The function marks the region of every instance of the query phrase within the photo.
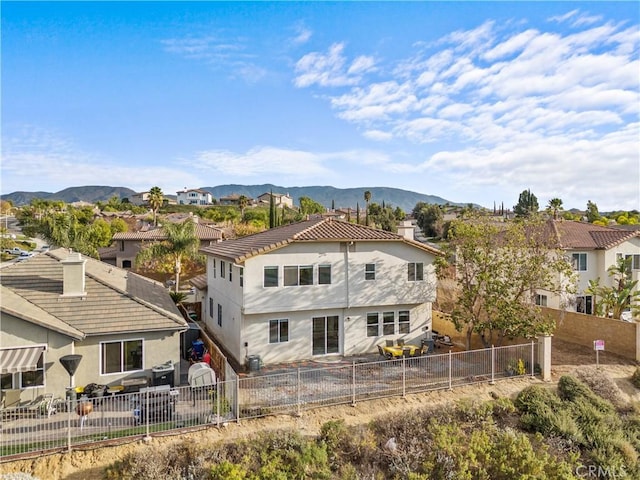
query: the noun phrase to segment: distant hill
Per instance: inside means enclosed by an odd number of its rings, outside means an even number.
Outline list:
[[[293,198],[295,205],[299,205],[299,199],[304,196],[309,197],[328,208],[333,204],[336,208],[347,207],[355,208],[358,203],[362,209],[365,205],[364,194],[367,190],[371,192],[371,202],[399,207],[408,213],[419,202],[438,204],[466,205],[454,203],[440,197],[395,188],[379,187],[367,187],[342,189],[328,186],[285,187],[271,184],[253,185],[245,185],[230,184],[211,187],[201,187],[201,189],[209,191],[216,199],[233,194],[244,195],[254,199],[263,194],[271,191],[275,193],[288,194]],[[15,192],[0,196],[4,200],[10,200],[16,206],[29,204],[33,198],[38,198],[48,200],[61,200],[67,203],[82,201],[93,203],[98,201],[107,202],[111,197],[126,198],[131,197],[135,191],[125,187],[93,186],[69,187],[56,193],[42,192]],[[176,195],[164,195],[170,198]]]
[[[245,185],[230,184],[211,187],[202,187],[202,189],[211,192],[215,199],[233,194],[244,195],[251,198],[256,198],[261,195],[269,192],[287,194],[293,198],[294,204],[298,205],[300,197],[305,196],[309,197],[328,208],[330,208],[333,202],[336,208],[347,207],[355,208],[358,203],[362,208],[365,204],[363,193],[367,190],[371,192],[371,201],[380,204],[384,201],[386,205],[398,206],[407,212],[412,210],[418,202],[437,204],[446,204],[459,205],[439,197],[395,188],[381,187],[367,187],[342,189],[328,186],[284,187],[271,184],[253,185]]]
[[[29,204],[32,199],[59,200],[69,203],[81,201],[92,203],[99,201],[107,201],[114,196],[116,196],[121,199],[130,197],[135,191],[125,187],[95,186],[82,186],[80,187],[70,187],[55,193],[43,192],[15,192],[1,196],[1,200],[10,200],[13,204],[17,206]]]

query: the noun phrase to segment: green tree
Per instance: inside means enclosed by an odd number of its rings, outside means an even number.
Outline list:
[[[428,237],[436,237],[440,238],[443,236],[444,228],[444,216],[442,208],[438,205],[434,204],[428,204],[424,202],[418,202],[414,208],[412,214],[424,235]]]
[[[513,208],[514,212],[517,217],[526,217],[534,214],[538,212],[539,208],[537,197],[529,190],[525,190],[520,194],[518,202]]]
[[[554,322],[544,316],[532,300],[539,289],[562,295],[575,292],[575,279],[574,274],[562,251],[549,243],[543,221],[535,216],[504,224],[494,222],[487,216],[474,215],[452,221],[449,232],[449,243],[446,249],[447,258],[456,258],[456,282],[459,296],[451,317],[457,329],[466,333],[466,346],[470,349],[472,334],[479,334],[485,346],[500,345],[505,337],[530,337],[543,333],[550,333]],[[439,258],[437,266],[438,276],[443,277],[448,266],[447,261]]]
[[[601,292],[606,312],[610,312],[613,318],[620,319],[622,313],[625,309],[636,305],[640,298],[640,291],[637,290],[638,281],[632,279],[632,262],[633,256],[620,256],[617,260],[615,264],[610,266],[607,270],[608,274],[612,279],[614,283],[614,287],[601,287]]]
[[[195,232],[195,224],[190,218],[181,223],[166,223],[162,225],[162,229],[167,238],[163,241],[151,243],[140,250],[136,257],[136,266],[158,267],[164,263],[168,263],[175,276],[175,292],[179,291],[180,276],[183,263],[187,260],[192,260],[198,262],[202,262],[203,258],[198,252],[200,242]]]
[[[587,209],[586,214],[587,220],[589,223],[593,223],[599,220],[601,217],[599,213],[598,208],[596,204],[590,200],[588,200],[587,205]]]
[[[303,196],[299,198],[300,212],[303,216],[313,214],[319,214],[325,212],[325,207],[321,204],[310,198],[311,197]]]
[[[152,210],[153,214],[153,221],[154,225],[157,225],[157,213],[160,208],[163,204],[164,200],[164,196],[162,190],[157,186],[153,186],[149,191],[148,203]]]
[[[364,199],[366,204],[365,219],[365,223],[368,227],[369,223],[369,203],[371,199],[371,192],[367,190],[367,191],[364,192]]]
[[[563,207],[563,203],[561,199],[556,197],[551,199],[550,199],[547,206],[547,210],[552,216],[554,220],[558,218],[559,213],[561,212]]]

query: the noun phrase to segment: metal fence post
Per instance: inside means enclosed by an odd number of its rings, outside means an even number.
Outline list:
[[[300,367],[298,367],[297,370],[297,416],[301,416],[301,382]]]
[[[452,352],[453,351],[449,350],[448,358],[449,362],[449,390],[452,390]]]
[[[491,350],[491,379],[490,384],[493,385],[495,384],[495,348],[493,344],[492,343]]]
[[[72,403],[71,398],[68,398],[67,401],[68,422],[67,429],[67,436],[68,452],[71,452],[71,417]]]
[[[534,368],[535,357],[534,340],[532,340],[531,343],[531,376],[534,377],[535,375],[535,366]]]
[[[145,398],[146,406],[145,410],[146,434],[145,440],[149,440],[150,439],[150,435],[149,414],[150,409],[149,398],[149,390],[147,389],[145,393]]]
[[[352,406],[356,406],[356,372],[355,361],[353,361],[352,364]]]
[[[240,379],[238,375],[236,373],[235,378],[235,399],[236,417],[236,421],[239,425],[240,421]]]
[[[403,398],[406,397],[406,358],[403,354],[402,361],[402,394]]]
[[[219,428],[221,412],[220,409],[220,382],[217,382],[216,385],[216,424]]]

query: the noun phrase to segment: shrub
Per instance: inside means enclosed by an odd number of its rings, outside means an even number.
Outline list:
[[[625,408],[625,402],[620,389],[615,382],[605,371],[592,366],[580,367],[575,370],[575,376],[584,383],[596,394],[602,398],[612,403],[617,409]]]
[[[558,383],[558,396],[562,399],[568,401],[575,402],[582,399],[594,406],[598,410],[605,413],[612,413],[614,410],[612,404],[608,401],[596,395],[587,385],[576,378],[571,376],[566,375],[561,377]]]
[[[632,384],[637,388],[640,389],[640,367],[637,367],[632,375],[631,380]]]
[[[556,414],[563,409],[562,401],[552,392],[541,386],[533,385],[522,390],[518,395],[514,403],[516,408],[521,412],[521,425],[527,430],[541,433],[547,435],[557,432],[557,421]]]

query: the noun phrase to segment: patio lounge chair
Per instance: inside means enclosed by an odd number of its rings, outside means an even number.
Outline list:
[[[13,407],[2,409],[2,415],[3,419],[14,417],[24,417],[44,415],[48,417],[57,411],[54,406],[54,398],[52,393],[40,395],[31,401],[22,402]]]

